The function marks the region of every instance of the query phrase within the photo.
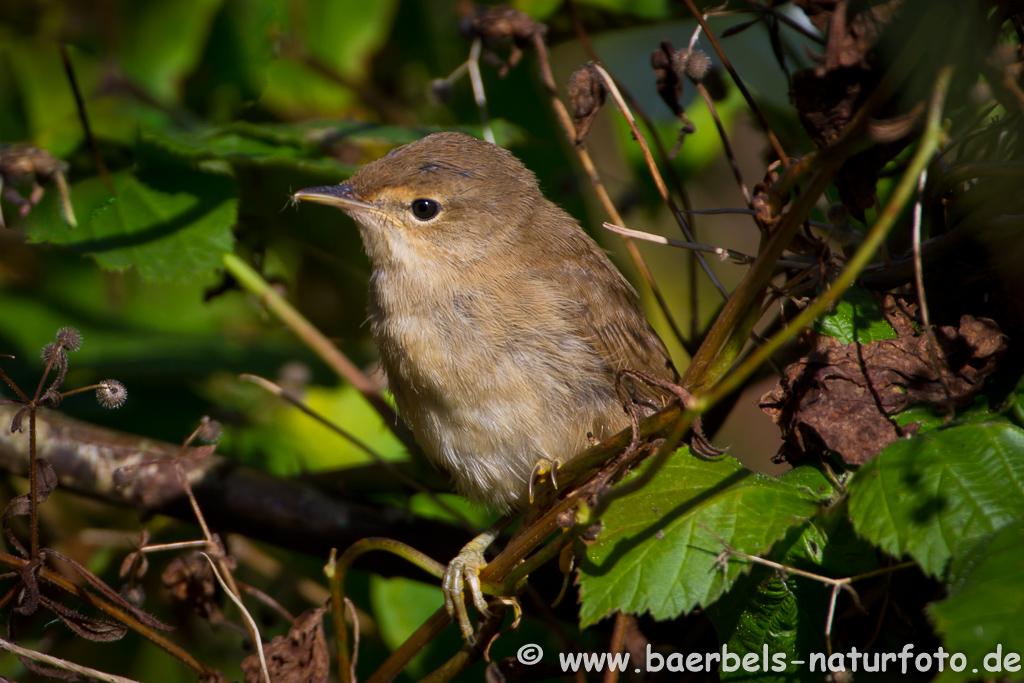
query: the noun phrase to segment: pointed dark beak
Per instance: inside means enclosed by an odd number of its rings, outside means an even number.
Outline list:
[[[364,201],[357,196],[350,184],[344,183],[339,185],[308,188],[295,192],[292,196],[292,200],[300,200],[334,206],[343,210],[376,209],[374,205]]]

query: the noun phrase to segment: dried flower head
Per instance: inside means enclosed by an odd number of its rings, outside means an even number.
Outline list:
[[[219,421],[204,417],[203,422],[197,434],[197,438],[202,442],[210,444],[218,442],[222,434],[222,426]]]
[[[676,54],[685,55],[685,60],[678,66],[682,67],[679,72],[686,75],[695,82],[701,82],[710,71],[712,63],[710,57],[705,53],[699,50],[694,50]]]
[[[63,346],[58,342],[50,342],[43,347],[41,353],[41,357],[44,362],[52,366],[58,366],[66,365],[67,359]]]
[[[123,384],[116,380],[104,380],[98,384],[96,391],[97,400],[100,405],[106,408],[113,409],[118,408],[125,403],[127,395],[127,391]]]
[[[56,336],[57,342],[65,349],[70,352],[75,352],[81,348],[82,340],[81,333],[75,328],[68,326],[59,329]]]

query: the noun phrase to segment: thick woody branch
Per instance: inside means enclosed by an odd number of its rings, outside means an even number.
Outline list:
[[[235,532],[294,550],[326,558],[331,547],[345,547],[367,536],[385,536],[414,545],[435,558],[447,559],[457,553],[463,533],[457,527],[412,516],[402,510],[334,499],[304,480],[275,478],[216,456],[192,459],[187,455],[181,460],[199,504],[217,532]],[[172,463],[181,446],[91,425],[42,408],[38,414],[38,456],[51,463],[64,489],[137,510],[143,517],[162,513],[191,522],[195,518]],[[0,470],[26,477],[29,464],[28,435],[0,429]],[[411,572],[399,562],[378,560],[387,572]],[[9,423],[17,407],[0,406],[0,424]]]

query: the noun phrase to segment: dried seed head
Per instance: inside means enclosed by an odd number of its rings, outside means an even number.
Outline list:
[[[127,395],[127,391],[123,384],[116,380],[105,380],[100,382],[96,392],[97,401],[101,406],[111,409],[119,408],[125,402]]]
[[[535,34],[545,35],[547,27],[524,12],[509,8],[495,7],[480,11],[468,20],[466,28],[472,37],[480,37],[492,44],[511,39],[520,46],[525,46]]]
[[[41,357],[44,362],[52,366],[60,366],[62,356],[66,363],[66,357],[62,345],[58,342],[50,342],[43,347],[41,353]]]
[[[710,57],[705,53],[698,50],[690,51],[690,55],[687,61],[685,72],[687,76],[695,82],[701,82],[709,71],[712,63]]]
[[[70,327],[64,327],[59,329],[56,336],[57,342],[65,349],[70,352],[74,352],[80,349],[82,342],[82,337],[80,332],[76,328]]]
[[[673,53],[671,59],[672,68],[678,77],[686,76],[695,82],[701,82],[709,71],[711,66],[711,59],[707,54],[699,50],[680,50]]]
[[[202,442],[210,444],[219,442],[222,433],[222,426],[219,421],[210,419],[209,417],[203,417],[203,423],[197,433],[197,438]]]

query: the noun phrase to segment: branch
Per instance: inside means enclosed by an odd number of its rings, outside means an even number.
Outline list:
[[[201,459],[184,457],[181,463],[199,502],[218,531],[235,532],[282,547],[325,558],[332,547],[345,547],[367,536],[385,536],[414,544],[433,557],[450,558],[458,552],[463,531],[447,523],[414,517],[402,510],[331,498],[309,482],[299,479],[280,479],[215,456]],[[63,488],[120,506],[135,508],[141,515],[164,514],[193,523],[195,518],[173,464],[181,446],[91,425],[43,408],[38,412],[38,456],[51,463]],[[24,434],[1,431],[0,436],[0,470],[26,477],[29,464],[28,440]],[[411,575],[411,571],[400,562],[374,562],[390,574]],[[0,406],[0,423],[9,422],[18,406]],[[375,478],[393,486],[388,477],[375,468]],[[360,476],[365,468],[354,468],[353,477]],[[358,493],[365,495],[367,489],[360,485]],[[348,471],[333,475],[344,479]]]

